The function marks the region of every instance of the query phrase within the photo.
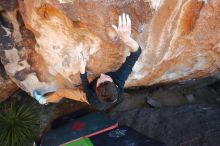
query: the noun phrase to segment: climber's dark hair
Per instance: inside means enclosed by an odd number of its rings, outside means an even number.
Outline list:
[[[113,82],[107,81],[102,83],[97,87],[96,88],[96,93],[100,101],[105,102],[111,103],[116,101],[119,97],[119,92],[117,87],[115,83]]]

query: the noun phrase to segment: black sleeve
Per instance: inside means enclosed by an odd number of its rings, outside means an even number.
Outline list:
[[[139,46],[138,50],[135,52],[131,52],[130,56],[127,57],[125,62],[122,65],[117,71],[113,72],[105,73],[110,76],[111,76],[111,77],[122,89],[124,86],[125,82],[127,79],[132,70],[132,69],[139,57],[142,51],[141,52],[141,47]]]
[[[84,92],[86,93],[87,98],[88,100],[90,96],[93,96],[93,91],[90,86],[88,80],[87,76],[87,72],[83,73],[85,74],[80,74],[80,76],[82,83]]]

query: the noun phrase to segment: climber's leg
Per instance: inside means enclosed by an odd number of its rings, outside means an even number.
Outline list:
[[[87,102],[88,103],[86,96],[86,94],[80,89],[70,89],[66,88],[64,89],[60,89],[50,95],[49,94],[46,98],[48,103],[51,102],[58,102],[64,97],[74,100],[83,102]]]
[[[65,89],[64,91],[65,93],[65,97],[73,100],[84,102],[88,103],[87,98],[85,92],[81,89]]]
[[[60,100],[64,98],[64,96],[60,95],[60,90],[55,91],[57,92],[52,93],[45,97],[47,102],[50,103],[56,103],[60,101]]]

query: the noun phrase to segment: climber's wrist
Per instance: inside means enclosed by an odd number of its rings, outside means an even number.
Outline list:
[[[136,52],[138,50],[139,46],[138,44],[134,39],[130,38],[125,42],[124,40],[124,44],[129,47],[131,53],[132,52]]]
[[[80,72],[81,74],[85,74],[85,68],[81,69],[80,67]]]

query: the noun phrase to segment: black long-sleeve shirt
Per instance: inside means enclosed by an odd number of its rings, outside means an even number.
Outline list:
[[[118,70],[114,72],[110,72],[106,73],[105,74],[110,76],[115,84],[118,86],[119,94],[120,97],[123,94],[124,90],[124,86],[125,82],[130,74],[135,63],[139,57],[141,53],[141,50],[140,45],[138,49],[136,52],[131,52],[130,56],[127,57],[126,60]],[[99,100],[96,94],[96,84],[98,77],[95,79],[90,83],[88,82],[87,73],[86,71],[84,74],[80,74],[84,91],[86,94],[88,102],[93,106],[100,110],[102,110],[106,109],[111,106],[112,106],[112,104],[106,103],[99,101]]]

